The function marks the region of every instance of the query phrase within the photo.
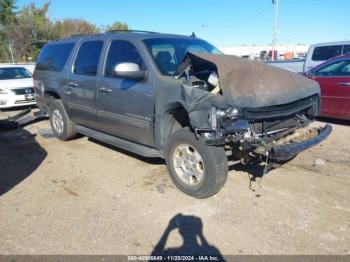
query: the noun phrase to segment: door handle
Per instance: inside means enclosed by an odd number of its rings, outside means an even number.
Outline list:
[[[106,93],[111,93],[112,91],[112,89],[105,87],[100,87],[99,90],[99,92]]]
[[[68,83],[68,86],[73,87],[74,87],[74,88],[79,86],[77,82],[72,81]]]
[[[342,86],[350,86],[350,82],[341,82],[337,83],[337,85]]]

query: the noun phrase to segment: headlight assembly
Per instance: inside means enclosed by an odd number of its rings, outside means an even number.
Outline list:
[[[235,120],[239,117],[240,111],[239,109],[234,107],[232,107],[222,110],[217,110],[217,116],[223,119],[234,120]]]
[[[0,87],[0,94],[8,94],[9,92],[9,91],[5,89],[1,89]]]
[[[232,107],[225,109],[218,109],[214,106],[213,106],[208,113],[208,119],[212,130],[217,130],[218,126],[219,128],[220,123],[236,121],[239,117],[240,113],[240,111],[238,108]]]

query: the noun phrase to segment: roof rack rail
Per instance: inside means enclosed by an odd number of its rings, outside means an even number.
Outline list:
[[[100,33],[87,33],[85,34],[74,34],[67,37],[68,38],[80,37],[85,36],[94,36],[103,35]]]
[[[158,34],[160,33],[152,31],[136,30],[121,30],[117,29],[115,30],[109,30],[104,33],[108,33],[141,33],[145,33]],[[67,37],[66,37],[67,39],[72,38],[76,38],[86,36],[96,36],[105,34],[103,33],[88,33],[86,34],[74,34]]]
[[[115,30],[109,30],[105,32],[108,33],[129,33],[127,32],[134,33],[146,33],[157,34],[158,32],[151,31],[139,30],[121,30],[117,29]]]
[[[72,38],[77,37],[85,36],[88,34],[74,34],[69,36],[68,37],[68,38]]]

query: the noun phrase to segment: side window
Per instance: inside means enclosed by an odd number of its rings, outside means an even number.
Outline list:
[[[344,45],[343,50],[343,54],[350,54],[350,45]]]
[[[345,76],[350,77],[350,61],[347,61],[347,64],[343,64],[345,65],[340,69],[339,74],[339,76]]]
[[[174,46],[169,44],[161,44],[157,45],[152,45],[151,48],[151,52],[158,66],[158,67],[162,74],[169,75],[174,74],[177,68],[177,66],[176,66],[178,62],[176,51]]]
[[[343,46],[341,45],[335,45],[333,46],[328,46],[316,47],[312,55],[312,60],[315,61],[324,61],[337,56],[341,54]]]
[[[340,61],[326,66],[320,69],[316,72],[316,76],[323,77],[332,76],[330,77],[337,76],[350,76],[350,61]]]
[[[141,69],[144,69],[144,64],[142,59],[136,47],[130,42],[122,40],[114,40],[111,44],[108,53],[105,68],[105,76],[113,76],[113,70],[114,66],[121,63],[128,62],[135,63],[139,65]]]
[[[74,74],[89,75],[94,76],[97,74],[97,70],[100,56],[103,45],[103,41],[87,41],[89,42],[85,42],[81,45],[74,64]]]
[[[152,55],[156,60],[159,60],[159,57],[163,55],[161,54],[167,53],[170,58],[170,62],[175,63],[173,64],[177,63],[176,55],[175,53],[175,49],[173,45],[170,45],[165,44],[161,45],[153,45],[152,48]],[[157,58],[158,56],[158,59]]]
[[[37,62],[36,68],[37,70],[50,71],[61,71],[65,65],[68,58],[74,46],[74,43],[63,43],[61,44],[52,44],[45,46],[41,52]]]
[[[195,53],[211,53],[203,47],[198,45],[191,45],[189,46],[188,47],[186,51],[188,52]]]

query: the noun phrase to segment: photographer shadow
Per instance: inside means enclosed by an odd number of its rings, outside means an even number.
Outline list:
[[[170,221],[162,236],[155,247],[150,256],[177,256],[181,255],[186,256],[212,256],[216,258],[216,261],[224,261],[224,260],[219,250],[214,246],[209,244],[203,234],[203,226],[201,218],[194,216],[187,216],[180,214],[176,214]],[[167,240],[171,232],[176,229],[177,229],[183,239],[183,243],[180,247],[170,248],[165,248]]]

